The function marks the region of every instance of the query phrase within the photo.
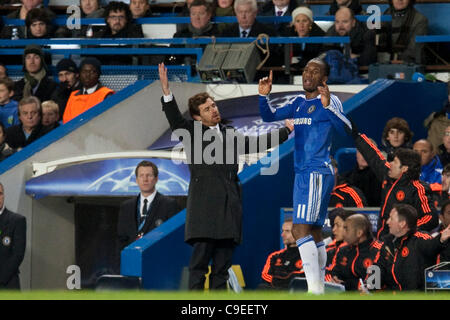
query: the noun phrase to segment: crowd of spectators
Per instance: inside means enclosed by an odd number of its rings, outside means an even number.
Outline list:
[[[269,0],[259,3],[255,0],[226,0],[204,1],[187,0],[178,16],[190,17],[191,24],[177,24],[177,31],[173,37],[256,37],[263,32],[271,37],[282,36],[314,37],[329,36],[350,36],[349,45],[326,43],[315,44],[311,43],[296,44],[289,47],[291,62],[284,58],[285,46],[270,46],[271,56],[264,66],[273,67],[282,67],[288,63],[292,65],[294,71],[305,66],[305,61],[331,50],[338,50],[359,67],[366,66],[376,62],[400,62],[421,64],[424,60],[423,45],[415,43],[415,36],[427,34],[428,19],[414,8],[414,0],[389,0],[389,7],[383,14],[392,16],[392,22],[383,22],[380,29],[370,30],[365,23],[358,20],[355,16],[365,14],[359,0],[334,0],[326,14],[335,16],[335,23],[331,27],[319,26],[314,22],[313,12],[305,5],[295,0]],[[0,35],[2,39],[84,38],[144,38],[143,28],[134,19],[159,16],[160,12],[153,12],[148,0],[132,0],[129,4],[119,1],[111,1],[103,8],[98,0],[79,0],[81,18],[104,18],[106,26],[92,25],[82,25],[75,28],[66,26],[56,26],[52,21],[56,16],[54,12],[42,5],[42,0],[22,0],[22,5],[6,17],[25,20],[25,26],[3,26]],[[103,64],[138,64],[152,59],[135,59],[127,55],[110,55],[106,57],[98,57]],[[291,22],[261,23],[255,20],[256,16],[291,17]],[[224,23],[212,23],[211,19],[216,16],[236,16],[238,22],[234,24]],[[166,57],[165,64],[186,63],[194,64],[194,62],[181,58]]]

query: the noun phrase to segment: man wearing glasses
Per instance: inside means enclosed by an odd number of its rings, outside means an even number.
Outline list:
[[[106,6],[104,15],[106,26],[94,34],[94,38],[143,38],[142,28],[138,25],[135,24],[128,4],[116,1],[112,1]],[[108,55],[100,58],[102,64],[113,65],[128,65],[133,64],[133,57],[129,55]]]

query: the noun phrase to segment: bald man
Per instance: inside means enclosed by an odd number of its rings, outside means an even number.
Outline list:
[[[367,29],[366,25],[360,22],[356,19],[352,10],[346,7],[343,7],[336,11],[334,27],[331,27],[327,32],[326,36],[338,37],[341,36],[350,36],[350,52],[351,58],[356,58],[358,66],[366,66],[372,63],[376,62],[377,56],[375,41],[375,31]],[[344,49],[338,44],[326,44],[326,50],[336,50],[343,51]]]
[[[420,180],[424,181],[430,184],[432,191],[439,191],[443,188],[441,187],[442,179],[442,175],[443,167],[438,156],[437,156],[432,144],[429,140],[421,139],[414,143],[413,150],[418,153],[421,157],[421,169]]]
[[[375,258],[381,246],[381,242],[373,239],[372,232],[372,226],[367,216],[360,214],[354,214],[347,218],[344,223],[344,241],[348,244],[339,248],[329,272],[331,276],[327,276],[327,280],[344,285],[347,291],[352,290],[358,290],[359,286],[359,279],[365,279],[367,274],[367,268],[372,265]]]

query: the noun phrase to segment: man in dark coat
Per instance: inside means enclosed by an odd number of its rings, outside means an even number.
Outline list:
[[[41,125],[42,111],[40,100],[33,96],[24,98],[19,102],[18,109],[20,124],[7,128],[6,133],[6,142],[11,148],[20,149],[30,144],[51,130],[51,128]]]
[[[10,211],[4,206],[4,187],[0,182],[0,290],[5,289],[20,289],[19,271],[19,267],[23,260],[26,246],[26,220],[24,216]]]
[[[161,194],[156,190],[155,186],[158,181],[158,168],[154,163],[144,160],[139,163],[135,169],[136,181],[139,187],[140,191],[139,195],[122,203],[119,214],[118,225],[118,230],[119,246],[121,250],[158,226],[181,210],[175,200]]]
[[[111,1],[105,8],[104,15],[106,26],[97,32],[93,33],[95,38],[144,38],[141,26],[134,23],[128,4],[116,1]],[[102,64],[111,65],[122,65],[133,64],[133,57],[126,55],[109,55],[102,57],[98,57]]]
[[[212,260],[209,289],[225,289],[228,278],[228,270],[231,266],[234,247],[242,242],[242,214],[241,193],[238,176],[238,160],[239,154],[249,153],[252,148],[255,153],[265,138],[268,149],[286,140],[292,129],[286,127],[272,132],[267,135],[256,137],[243,136],[232,128],[223,126],[218,108],[213,99],[206,93],[199,93],[189,99],[189,108],[191,116],[194,120],[189,120],[183,117],[169,88],[167,72],[164,64],[159,64],[159,75],[163,92],[162,105],[171,129],[183,142],[191,175],[187,203],[185,233],[185,241],[194,247],[189,266],[189,288],[200,290],[204,289],[205,275],[208,271],[208,263]]]
[[[25,47],[23,57],[23,62],[24,78],[15,82],[14,89],[14,95],[11,99],[18,101],[24,97],[35,96],[42,102],[51,99],[52,94],[56,88],[56,84],[49,76],[49,74],[45,60],[44,54],[40,46],[32,44]]]
[[[356,19],[352,10],[346,7],[343,7],[338,10],[335,15],[335,24],[327,31],[326,36],[334,37],[341,36],[350,36],[350,54],[351,58],[357,58],[357,64],[360,66],[367,66],[372,63],[376,62],[377,56],[375,41],[375,31],[367,29],[366,25],[360,22]],[[327,50],[336,49],[340,49],[339,45],[333,44],[335,45],[327,45],[325,49]]]
[[[56,66],[59,81],[59,85],[52,95],[52,100],[58,104],[59,108],[59,115],[61,119],[64,113],[66,106],[68,100],[72,92],[84,88],[79,78],[79,71],[74,61],[68,58],[60,60]]]

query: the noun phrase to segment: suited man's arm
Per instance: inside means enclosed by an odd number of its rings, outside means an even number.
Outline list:
[[[3,270],[6,271],[2,274],[0,274],[0,284],[5,285],[8,283],[12,276],[14,276],[17,272],[19,267],[23,260],[25,251],[26,243],[26,221],[25,217],[21,217],[15,221],[15,226],[13,236],[11,240],[12,250],[12,256],[5,261],[0,262],[5,265],[4,266]]]
[[[245,142],[245,150],[242,152],[246,154],[257,152],[257,153],[266,151],[266,150],[277,146],[287,140],[289,135],[293,129],[293,125],[290,124],[289,120],[286,121],[287,126],[277,130],[273,130],[266,134],[258,136],[244,136]]]

